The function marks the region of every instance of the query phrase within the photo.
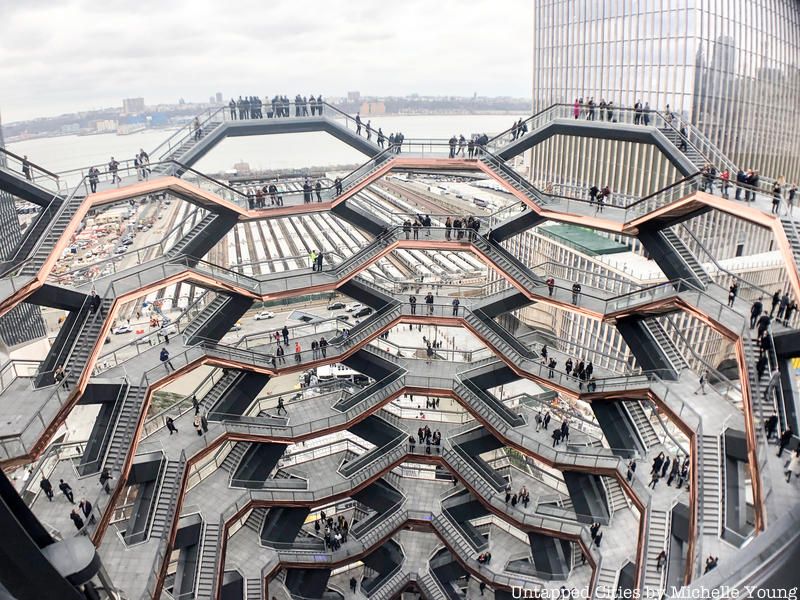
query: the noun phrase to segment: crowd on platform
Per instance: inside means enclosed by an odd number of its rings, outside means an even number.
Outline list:
[[[290,117],[292,104],[295,109],[295,117],[323,115],[325,103],[321,95],[315,98],[313,94],[309,96],[302,96],[298,93],[292,102],[288,96],[275,95],[270,101],[265,97],[263,102],[259,96],[239,96],[238,100],[232,98],[228,104],[230,117],[233,120],[244,120],[253,119]],[[266,116],[263,112],[266,108]]]

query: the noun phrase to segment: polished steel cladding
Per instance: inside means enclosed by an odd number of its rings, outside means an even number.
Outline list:
[[[694,125],[735,164],[744,169],[754,169],[775,179],[784,176],[789,182],[800,179],[800,155],[796,133],[800,125],[797,101],[800,91],[800,4],[792,0],[578,0],[548,0],[534,3],[533,97],[535,111],[556,102],[571,103],[577,98],[611,101],[618,107],[648,102],[653,110],[672,110]]]

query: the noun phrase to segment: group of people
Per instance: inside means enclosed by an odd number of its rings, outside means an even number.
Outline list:
[[[197,404],[195,398],[195,413],[193,421],[193,426],[197,435],[200,436],[208,432],[209,426],[207,416],[205,413],[200,413],[199,404]],[[178,433],[178,430],[172,417],[166,417],[165,423],[170,436],[174,433]]]
[[[519,139],[525,135],[528,131],[527,122],[521,118],[513,124],[510,130],[511,134],[511,140],[513,141]]]
[[[427,315],[434,315],[434,297],[432,292],[428,292],[428,294],[424,297],[424,301],[427,306]],[[416,296],[412,294],[409,298],[410,312],[412,316],[417,314],[416,310],[417,300]]]
[[[459,156],[466,157],[470,159],[477,158],[480,153],[479,151],[482,147],[482,144],[478,143],[479,137],[471,137],[468,139],[462,134],[456,136],[455,134],[448,140],[449,148],[449,158],[453,159]]]
[[[322,272],[323,269],[324,253],[323,251],[311,250],[308,256],[312,271],[317,272]]]
[[[653,460],[651,471],[651,482],[648,484],[653,490],[661,479],[667,478],[667,486],[671,487],[673,481],[677,481],[677,488],[681,489],[685,482],[689,482],[689,470],[690,460],[688,455],[682,459],[680,454],[671,459],[664,452],[660,452]],[[632,470],[635,471],[635,465]]]
[[[511,483],[508,483],[505,488],[505,504],[511,504],[513,508],[519,503],[523,504],[526,509],[530,500],[530,495],[526,486],[522,486],[517,493],[512,493],[512,488]]]
[[[324,543],[326,548],[335,551],[339,549],[343,543],[347,542],[348,535],[350,526],[348,521],[342,515],[338,515],[336,519],[332,517],[327,516],[324,511],[320,511],[320,517],[315,521],[314,528],[317,535],[322,533]]]
[[[763,192],[771,196],[771,213],[780,216],[782,204],[785,204],[784,216],[792,216],[795,202],[797,197],[798,187],[797,183],[787,183],[784,177],[779,177],[772,185],[771,192],[767,190]],[[719,171],[713,164],[705,164],[700,172],[700,190],[713,195],[715,187],[719,187],[722,199],[730,199],[731,178],[733,174],[726,168]],[[734,199],[748,203],[754,202],[760,190],[760,176],[758,171],[753,169],[739,169],[735,176],[735,188]]]
[[[432,430],[427,424],[423,427],[418,427],[417,436],[410,435],[408,440],[410,452],[414,452],[417,443],[425,445],[425,452],[430,455],[433,451],[438,454],[441,443],[441,433],[437,430]]]
[[[611,190],[609,185],[607,183],[602,189],[594,184],[589,189],[589,200],[590,206],[595,206],[595,212],[603,212],[603,207],[611,202]]]
[[[265,118],[272,118],[291,117],[291,104],[295,104],[295,117],[322,115],[325,103],[321,95],[315,98],[313,94],[309,96],[302,96],[297,94],[292,102],[288,96],[275,95],[270,101],[263,101],[257,96],[239,96],[238,101],[232,98],[228,104],[231,119],[236,120],[260,119],[265,117],[263,110],[265,106],[269,107]]]
[[[614,117],[613,111],[614,107],[613,102],[601,99],[599,103],[595,103],[594,98],[590,97],[585,103],[583,97],[575,99],[573,106],[573,115],[576,120],[582,117],[588,120],[597,120],[599,111],[599,120],[603,121],[614,122]],[[642,122],[642,116],[646,115],[649,123],[649,104],[646,104],[646,113],[644,107],[642,107],[641,102],[637,102],[640,117],[634,119],[636,123]]]
[[[88,499],[82,498],[76,507],[71,510],[69,516],[79,533],[85,533],[85,524],[92,524],[96,522],[93,505]],[[58,488],[70,504],[75,505],[74,493],[72,487],[62,479],[59,479]],[[47,498],[49,502],[53,502],[54,492],[52,484],[46,476],[42,476],[39,485],[42,492]],[[110,494],[109,481],[112,479],[107,468],[103,468],[99,478],[100,486],[106,493]]]
[[[585,362],[583,359],[573,359],[568,357],[564,363],[564,371],[567,377],[575,378],[581,391],[585,382],[588,391],[592,392],[597,387],[593,375],[594,366],[592,361]],[[554,357],[549,356],[548,348],[545,343],[540,350],[541,364],[548,369],[548,378],[554,378],[558,363]]]

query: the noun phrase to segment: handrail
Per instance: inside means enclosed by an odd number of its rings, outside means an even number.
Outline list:
[[[0,146],[0,154],[11,158],[20,164],[20,169],[19,173],[27,178],[27,174],[22,169],[22,165],[27,165],[31,171],[29,180],[36,184],[36,171],[48,176],[44,179],[55,180],[57,193],[61,191],[61,181],[59,175],[45,168],[40,165],[20,156],[4,147]],[[9,168],[8,163],[4,160],[0,160],[0,168],[4,168],[11,172],[16,172]]]

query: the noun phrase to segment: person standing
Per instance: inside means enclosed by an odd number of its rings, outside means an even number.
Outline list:
[[[416,296],[412,295],[409,298],[409,300],[411,315],[416,315],[416,307],[417,301]]]
[[[229,107],[229,111],[231,120],[236,120],[236,102],[232,97],[228,105]]]
[[[166,426],[169,432],[170,437],[173,433],[177,433],[178,431],[177,427],[175,426],[174,421],[171,417],[167,417],[166,420]],[[195,414],[198,415],[197,411]]]
[[[109,472],[108,468],[104,468],[99,478],[99,482],[102,488],[107,494],[111,494],[111,490],[109,482],[112,478]]]
[[[88,524],[94,524],[96,521],[95,517],[93,513],[93,506],[90,501],[84,498],[79,504],[79,507],[84,516]]]
[[[751,308],[750,323],[750,329],[753,329],[755,326],[758,318],[763,310],[763,297],[759,297],[753,304]]]
[[[63,494],[67,499],[70,503],[75,504],[74,500],[73,493],[71,486],[62,479],[60,479],[59,488]]]
[[[789,484],[793,473],[796,478],[800,477],[800,447],[795,449],[795,450],[789,462],[786,472],[786,480]]]
[[[51,482],[46,477],[42,477],[39,485],[41,489],[44,493],[51,503],[53,499],[53,490]]]
[[[84,526],[84,521],[80,516],[77,509],[73,509],[70,514],[70,518],[79,532],[83,530]]]
[[[296,363],[300,363],[302,359],[302,350],[299,341],[297,341],[295,345],[295,361]]]
[[[458,316],[459,311],[460,301],[457,297],[452,302],[452,315],[454,316]]]
[[[779,305],[781,298],[780,290],[777,290],[772,297],[771,304],[771,308],[769,316],[773,316],[774,313],[777,306]]]
[[[175,369],[173,364],[171,363],[170,356],[168,349],[165,346],[160,353],[160,359],[168,373],[172,368],[173,372]]]
[[[360,136],[361,135],[362,123],[359,112],[358,114],[357,112],[355,119],[356,127],[356,134]]]
[[[202,429],[204,433],[208,433],[208,420],[206,416],[206,414],[200,414],[200,420]]]
[[[554,278],[551,276],[547,278],[546,283],[548,290],[548,294],[551,298],[554,294],[555,282]]]
[[[706,390],[707,376],[708,371],[704,370],[701,375],[699,380],[699,384],[698,388],[694,391],[694,395],[698,395],[698,392],[702,392],[703,396],[707,394]]]
[[[121,183],[121,179],[118,174],[118,170],[119,164],[112,156],[108,164],[108,168],[109,172],[112,176],[112,184],[117,183]]]
[[[322,188],[322,186],[320,180],[317,180],[314,186],[315,192],[317,199],[318,203],[322,202],[321,194]]]
[[[575,282],[572,287],[572,303],[578,306],[580,294],[583,287],[577,282]]]
[[[195,415],[193,422],[193,424],[198,436],[202,436],[203,434],[201,419],[200,415]]]
[[[22,165],[21,169],[24,176],[25,176],[26,180],[31,181],[32,179],[31,163],[28,159],[27,155],[24,155],[22,161]]]
[[[284,345],[287,346],[289,345],[289,332],[288,328],[285,324],[281,332],[282,333]]]
[[[100,173],[98,167],[92,166],[89,170],[88,177],[89,175],[89,181],[91,193],[96,193],[99,180]]]
[[[782,433],[779,439],[779,449],[777,455],[779,457],[781,457],[783,452],[789,445],[792,439],[793,433],[791,427],[787,427]]]
[[[279,415],[281,414],[281,411],[283,411],[283,414],[288,414],[288,411],[285,409],[284,400],[281,395],[278,398],[276,414]]]

